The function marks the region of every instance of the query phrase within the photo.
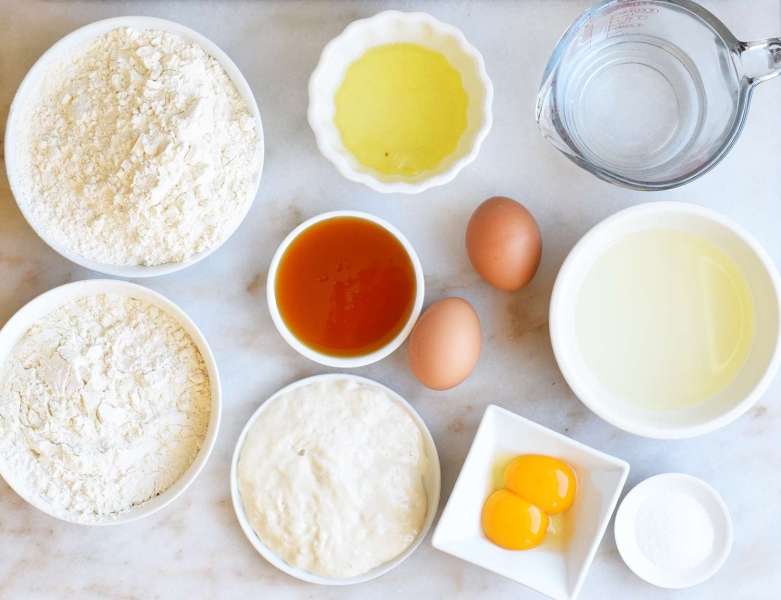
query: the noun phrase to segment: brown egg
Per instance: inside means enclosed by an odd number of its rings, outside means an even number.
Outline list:
[[[472,373],[478,361],[481,349],[481,331],[477,313],[468,301],[455,297],[440,300],[427,309],[420,318],[411,333],[408,352],[409,361],[413,373],[424,386],[434,390],[447,390],[460,384]]]
[[[489,284],[502,290],[515,291],[524,287],[532,280],[540,264],[542,253],[542,239],[538,225],[529,211],[519,203],[506,197],[492,197],[479,205],[470,218],[466,231],[466,248],[471,263],[480,276]]]

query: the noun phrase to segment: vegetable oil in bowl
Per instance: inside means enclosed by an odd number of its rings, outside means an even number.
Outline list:
[[[456,150],[459,141],[467,126],[468,95],[464,87],[461,74],[441,52],[414,43],[395,43],[371,47],[348,67],[335,98],[335,123],[340,133],[342,143],[360,164],[385,175],[411,177],[436,168]]]
[[[668,229],[639,231],[621,239],[603,253],[588,270],[578,292],[574,317],[575,331],[580,352],[587,367],[598,384],[618,399],[645,409],[673,410],[696,405],[723,390],[739,371],[749,353],[754,333],[754,313],[752,295],[745,277],[729,256],[709,240],[692,233]]]

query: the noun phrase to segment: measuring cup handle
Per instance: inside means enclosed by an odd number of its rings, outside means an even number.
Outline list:
[[[753,86],[775,77],[781,74],[781,38],[769,38],[764,40],[741,43],[740,56],[745,75],[749,82]]]

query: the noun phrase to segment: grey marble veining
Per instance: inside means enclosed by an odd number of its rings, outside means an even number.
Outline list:
[[[421,387],[408,370],[405,346],[380,363],[353,371],[391,386],[415,406],[435,437],[442,464],[444,507],[486,405],[493,402],[631,463],[628,489],[651,475],[675,470],[704,478],[724,496],[732,514],[736,534],[731,556],[716,577],[695,588],[674,593],[649,586],[630,572],[617,554],[611,523],[580,595],[583,600],[620,599],[777,598],[781,584],[781,512],[777,509],[781,490],[781,382],[778,378],[757,406],[735,423],[703,438],[681,441],[648,440],[620,432],[588,411],[567,388],[553,359],[547,327],[547,309],[554,278],[569,249],[592,225],[617,210],[637,203],[666,199],[690,201],[718,209],[746,226],[781,265],[781,77],[758,88],[744,133],[729,156],[714,171],[682,189],[651,194],[623,190],[601,182],[574,166],[540,137],[533,119],[534,100],[544,65],[561,32],[590,3],[586,0],[549,0],[445,2],[240,1],[136,1],[1,0],[0,5],[0,136],[14,90],[37,57],[64,34],[91,21],[121,14],[144,14],[177,20],[205,34],[224,49],[243,71],[258,100],[266,134],[266,164],[260,191],[244,224],[218,252],[182,273],[138,282],[164,294],[188,312],[207,336],[219,362],[224,389],[223,425],[214,451],[201,476],[177,502],[143,521],[112,528],[91,528],[61,523],[31,508],[0,480],[0,597],[4,600],[78,598],[282,598],[286,599],[479,598],[543,598],[536,593],[492,573],[432,549],[428,540],[399,568],[374,581],[346,589],[317,587],[288,577],[264,561],[243,536],[229,503],[228,464],[239,430],[256,407],[275,390],[302,377],[329,371],[294,353],[274,329],[265,302],[266,271],[274,251],[285,235],[303,219],[332,209],[358,209],[375,213],[400,228],[415,246],[426,272],[427,304],[449,295],[463,296],[478,309],[484,333],[484,351],[475,372],[465,385],[437,394]],[[423,10],[459,27],[484,56],[495,87],[494,126],[478,158],[451,183],[416,196],[381,195],[343,179],[318,152],[306,119],[306,83],[324,45],[350,22],[384,9]],[[465,223],[478,202],[500,193],[522,201],[536,217],[544,234],[542,269],[529,287],[513,295],[492,289],[480,281],[468,262],[463,243]],[[37,294],[67,282],[100,276],[67,262],[38,239],[16,208],[2,167],[0,177],[0,325]],[[710,0],[705,3],[743,40],[781,35],[781,7],[776,0]]]

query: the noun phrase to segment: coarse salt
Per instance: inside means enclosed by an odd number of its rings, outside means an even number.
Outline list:
[[[669,571],[681,572],[697,567],[709,557],[714,547],[715,529],[712,521],[707,511],[700,502],[690,495],[679,492],[666,492],[649,497],[639,508],[635,520],[634,533],[637,544],[643,555],[656,566]]]

